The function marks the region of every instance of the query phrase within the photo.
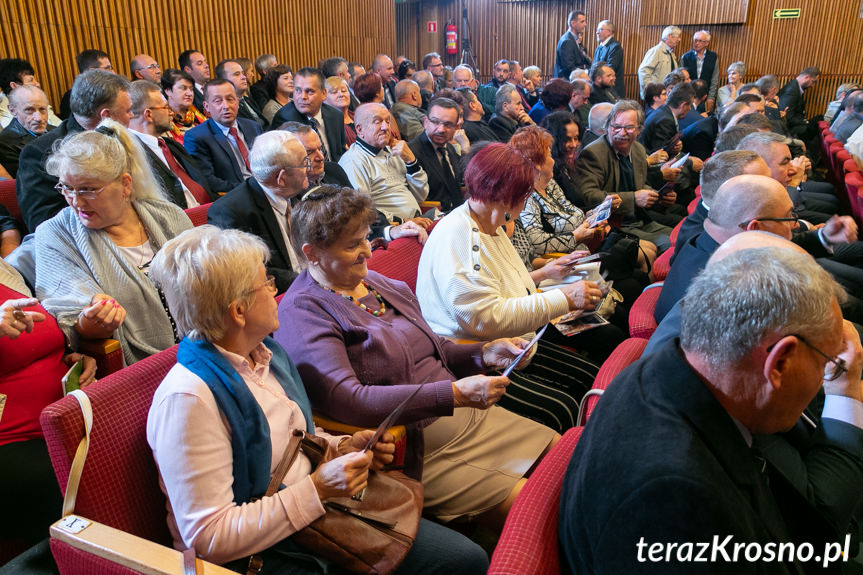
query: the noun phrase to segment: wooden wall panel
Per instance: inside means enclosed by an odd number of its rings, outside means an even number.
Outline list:
[[[807,65],[818,65],[822,72],[820,81],[807,95],[810,113],[821,113],[832,99],[839,84],[850,81],[863,82],[863,52],[859,48],[863,27],[859,2],[828,0],[817,2],[801,0],[749,0],[744,24],[707,25],[695,24],[682,26],[684,37],[677,51],[678,57],[690,48],[692,33],[706,26],[713,34],[712,49],[718,53],[723,71],[732,62],[742,60],[747,66],[746,81],[753,81],[762,75],[772,73],[785,83]],[[466,0],[472,31],[473,48],[480,66],[480,79],[487,82],[495,60],[503,57],[519,60],[523,66],[537,64],[548,78],[553,70],[555,45],[566,28],[566,15],[574,7],[584,10],[589,18],[585,44],[591,54],[596,44],[593,34],[597,23],[604,18],[615,22],[625,54],[624,64],[628,98],[637,97],[637,68],[645,52],[659,41],[662,27],[679,22],[660,22],[648,27],[643,12],[648,0],[541,0],[503,3],[492,0]],[[417,3],[397,4],[396,50],[413,59],[432,49],[444,53],[444,24],[449,17],[456,21],[461,39],[462,30],[460,0],[422,0]],[[683,21],[699,21],[697,3],[665,1],[674,6]],[[772,11],[777,8],[801,8],[801,19],[772,20]],[[439,22],[439,34],[425,33],[425,21],[435,19]],[[444,56],[445,64],[456,65],[460,56]],[[738,4],[740,0],[732,0],[726,4]]]
[[[748,8],[749,0],[691,0],[687,2],[669,2],[665,0],[643,0],[641,25],[650,26],[665,26],[672,22],[679,26],[686,25],[735,24],[741,24],[745,22]]]
[[[186,0],[0,0],[0,25],[4,31],[0,44],[0,57],[22,57],[31,61],[50,100],[57,108],[61,96],[71,85],[77,72],[73,57],[85,48],[100,48],[110,55],[115,71],[128,75],[129,60],[137,53],[149,53],[165,68],[176,67],[179,54],[190,47],[205,53],[212,70],[220,59],[243,56],[253,58],[268,51],[295,68],[316,64],[320,59],[337,55],[369,65],[377,52],[393,53],[395,46],[395,10],[393,0],[210,0],[198,2]]]

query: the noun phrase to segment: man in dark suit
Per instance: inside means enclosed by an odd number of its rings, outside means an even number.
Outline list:
[[[690,125],[681,132],[681,140],[685,149],[693,156],[697,157],[702,160],[706,160],[713,153],[716,139],[719,133],[719,119],[717,115],[711,115]]]
[[[553,77],[569,79],[570,73],[575,69],[589,69],[592,61],[582,43],[582,37],[586,27],[586,17],[583,11],[572,11],[568,16],[568,29],[560,38],[557,44]]]
[[[211,116],[207,121],[186,132],[184,139],[184,146],[197,163],[207,182],[211,191],[219,195],[225,194],[251,176],[249,154],[256,137],[263,132],[256,122],[237,118],[239,101],[233,84],[223,79],[213,79],[204,86],[204,109]]]
[[[98,69],[109,72],[114,71],[109,55],[104,51],[96,49],[87,49],[80,52],[76,55],[76,64],[80,74],[93,69]],[[72,115],[70,100],[71,100],[71,90],[67,90],[61,98],[60,109],[59,116],[65,120]]]
[[[238,104],[238,118],[250,120],[259,124],[262,129],[267,129],[268,125],[263,116],[261,109],[249,95],[249,87],[248,80],[241,64],[235,60],[223,60],[218,63],[215,70],[216,77],[227,80],[233,84],[237,93],[239,99]]]
[[[827,378],[833,378],[843,386],[859,388],[861,353],[859,338],[843,323],[837,303],[843,297],[837,285],[804,254],[776,247],[745,250],[713,263],[695,282],[685,301],[681,338],[623,371],[604,394],[579,441],[565,477],[561,494],[560,541],[569,573],[634,573],[649,570],[664,573],[694,572],[699,550],[706,562],[714,555],[710,571],[800,573],[810,571],[792,557],[775,562],[779,542],[808,543],[821,550],[827,541],[842,542],[837,526],[825,520],[799,491],[795,476],[761,455],[761,443],[752,438],[791,430]],[[773,563],[745,563],[740,552],[734,564],[724,550],[748,544],[757,544],[760,552],[772,543]],[[637,429],[619,427],[620,420],[636,422]]]
[[[694,89],[688,84],[677,84],[668,96],[665,104],[650,115],[646,120],[641,140],[647,150],[648,154],[667,147],[675,140],[679,143],[679,131],[678,120],[682,118],[690,111],[694,95]],[[682,145],[675,143],[674,153],[678,153]]]
[[[299,70],[294,77],[294,98],[277,112],[273,119],[272,125],[276,128],[289,121],[296,121],[310,126],[317,132],[323,143],[326,160],[336,162],[340,159],[346,148],[346,139],[344,121],[344,115],[338,110],[324,103],[326,96],[323,74],[316,68],[305,67]]]
[[[204,96],[203,91],[203,87],[210,79],[210,69],[205,57],[202,53],[194,49],[190,49],[181,53],[178,59],[179,68],[184,71],[192,77],[194,81],[194,98],[193,103],[196,109],[203,111]]]
[[[467,137],[471,144],[482,141],[498,141],[496,133],[490,127],[488,123],[484,119],[484,110],[474,91],[469,88],[462,88],[457,91],[463,95],[465,103],[463,110],[463,128]]]
[[[624,61],[624,53],[620,44],[614,36],[616,30],[612,21],[608,20],[603,20],[597,25],[596,38],[598,43],[594,53],[593,61],[594,65],[599,61],[605,62],[611,67],[615,74],[614,90],[620,98],[626,98],[623,61]]]
[[[271,255],[267,268],[267,274],[275,276],[278,293],[285,292],[299,272],[301,262],[291,245],[290,228],[291,200],[308,187],[307,171],[309,162],[304,148],[295,135],[282,131],[272,131],[258,137],[251,153],[252,177],[241,183],[227,194],[212,204],[207,213],[207,222],[224,229],[239,229],[259,236],[268,245]]]
[[[138,80],[131,84],[130,93],[133,117],[129,125],[130,132],[138,138],[144,148],[150,168],[170,200],[183,209],[212,202],[217,196],[211,194],[208,183],[195,162],[185,149],[172,138],[161,136],[170,130],[172,112],[158,85],[144,80]]]
[[[384,93],[384,104],[389,110],[397,101],[395,93],[396,82],[394,78],[395,73],[392,60],[386,54],[379,54],[375,56],[372,65],[372,71],[376,73],[381,77]],[[356,69],[357,75],[364,73],[364,70],[360,71]],[[355,78],[356,74],[350,77]],[[331,161],[338,161],[336,159]]]
[[[699,107],[698,112],[711,112],[715,105],[717,91],[719,87],[719,71],[718,58],[716,53],[707,49],[711,39],[711,34],[706,30],[700,30],[693,35],[692,44],[692,49],[683,55],[680,62],[680,66],[686,68],[692,81],[700,79],[707,83],[708,94],[703,106]]]
[[[521,97],[513,85],[506,84],[497,91],[495,103],[495,113],[489,122],[489,126],[496,135],[499,141],[507,143],[518,128],[525,125],[530,125],[534,123],[524,109]]]
[[[17,177],[20,154],[24,147],[51,128],[48,124],[49,103],[44,93],[39,87],[31,85],[20,85],[9,94],[9,111],[13,115],[13,119],[5,129],[0,132],[0,163],[13,178]]]
[[[255,67],[257,72],[258,80],[249,87],[249,95],[255,102],[259,109],[263,110],[270,98],[269,93],[264,81],[267,71],[278,64],[276,56],[272,54],[261,54],[255,60]]]
[[[461,112],[457,103],[447,98],[437,98],[430,103],[428,114],[424,121],[424,131],[408,143],[410,148],[428,176],[429,194],[427,199],[441,202],[441,211],[447,212],[463,203],[464,197],[461,190],[463,178],[460,156],[451,142],[454,135],[461,125]]]
[[[16,195],[23,219],[29,232],[33,232],[37,226],[67,206],[65,199],[53,188],[59,180],[45,171],[45,162],[51,154],[54,143],[73,133],[95,129],[103,118],[109,118],[127,126],[131,116],[131,100],[128,93],[130,83],[124,78],[111,72],[95,69],[80,74],[74,82],[70,98],[71,116],[65,120],[54,130],[47,132],[24,147],[19,158],[18,176],[16,180]]]
[[[809,145],[817,133],[817,126],[809,124],[806,115],[806,106],[804,98],[804,91],[811,87],[818,81],[820,74],[818,67],[813,66],[804,68],[798,76],[787,83],[779,92],[779,110],[787,109],[785,117],[788,129],[792,136],[801,139]]]

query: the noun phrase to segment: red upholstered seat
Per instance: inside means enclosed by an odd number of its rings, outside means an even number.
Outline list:
[[[386,247],[379,248],[373,251],[371,258],[366,261],[369,268],[389,278],[405,282],[412,291],[416,292],[417,270],[419,260],[423,247],[414,237],[406,237],[391,241]]]
[[[851,204],[853,213],[859,222],[863,221],[863,198],[860,194],[863,189],[863,172],[859,171],[854,171],[846,173],[845,180],[845,184],[848,197]]]
[[[18,205],[16,193],[16,183],[14,179],[0,181],[0,204],[7,208],[12,216],[22,224],[24,223],[21,217],[21,213]]]
[[[849,158],[844,162],[843,167],[846,173],[847,174],[853,172],[859,172],[861,171],[860,167],[857,163],[853,158]]]
[[[661,291],[662,281],[649,285],[636,300],[630,310],[629,321],[630,337],[649,339],[657,327],[657,323],[654,318],[654,311]]]
[[[201,205],[184,210],[195,227],[207,224],[207,212],[212,203],[209,203]]]
[[[619,344],[602,365],[598,373],[591,390],[605,390],[618,374],[625,368],[639,359],[648,342],[647,339],[633,337],[625,340]],[[599,394],[591,393],[584,398],[585,404],[582,408],[584,419],[578,423],[586,424],[599,398]]]
[[[492,558],[488,575],[556,575],[560,573],[557,532],[560,495],[563,477],[583,428],[578,426],[567,431],[558,443],[546,456],[530,477],[511,509]]]
[[[673,255],[674,251],[672,247],[661,254],[655,261],[653,267],[654,276],[657,281],[662,281],[666,278],[670,268],[670,261]],[[674,234],[675,239],[671,241],[673,246],[676,239],[676,234]]]

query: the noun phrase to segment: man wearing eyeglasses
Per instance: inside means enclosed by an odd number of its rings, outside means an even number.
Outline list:
[[[131,59],[130,64],[131,80],[146,80],[156,84],[160,84],[162,76],[162,71],[160,66],[153,57],[147,54],[138,54]]]
[[[447,212],[463,203],[464,197],[461,190],[463,178],[460,156],[451,142],[455,132],[462,126],[461,110],[457,103],[447,98],[437,98],[430,103],[428,114],[424,121],[424,131],[409,142],[409,146],[428,177],[429,192],[428,199],[441,202],[441,211]]]
[[[440,55],[436,52],[432,52],[424,55],[422,62],[423,69],[431,73],[434,78],[434,93],[445,87],[444,74],[444,67]]]
[[[268,245],[271,256],[267,266],[267,274],[276,277],[277,293],[284,293],[301,270],[300,262],[292,246],[290,233],[291,200],[309,186],[307,174],[311,162],[302,143],[295,135],[284,131],[272,131],[257,137],[250,153],[251,177],[212,204],[207,213],[207,222],[223,229],[239,229],[259,236]]]

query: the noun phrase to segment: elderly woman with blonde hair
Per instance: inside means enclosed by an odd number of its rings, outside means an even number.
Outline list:
[[[222,230],[210,225],[187,231],[165,245],[153,262],[152,275],[161,287],[181,333],[186,334],[178,346],[177,362],[155,392],[147,423],[147,436],[169,504],[168,524],[177,547],[194,548],[200,557],[245,572],[249,554],[261,554],[266,574],[295,574],[318,573],[320,559],[290,540],[291,536],[324,515],[328,498],[352,496],[366,487],[369,467],[377,469],[393,460],[393,437],[387,433],[372,451],[362,451],[374,432],[366,429],[351,436],[332,436],[314,427],[310,403],[295,365],[269,334],[279,329],[274,278],[266,275],[267,247],[260,238],[238,230]],[[396,573],[484,573],[488,562],[483,550],[461,535],[421,519],[417,539]],[[315,468],[302,451],[294,459],[281,481],[285,487],[268,496],[265,492],[295,429],[317,434],[327,441],[335,457]],[[331,564],[325,572],[338,575],[344,572]]]
[[[173,345],[175,341],[173,322],[158,291],[148,277],[147,270],[152,259],[165,242],[193,225],[180,208],[164,199],[140,147],[121,124],[106,119],[94,130],[69,135],[58,144],[46,163],[47,172],[59,178],[56,190],[65,197],[70,206],[38,227],[35,233],[36,259],[36,291],[46,310],[54,316],[68,338],[117,338],[120,342],[125,362],[130,364]]]

